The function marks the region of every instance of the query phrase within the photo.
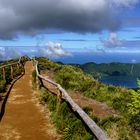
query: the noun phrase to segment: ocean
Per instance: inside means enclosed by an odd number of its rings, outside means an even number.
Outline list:
[[[137,82],[137,78],[125,76],[103,76],[105,77],[101,77],[98,81],[99,81],[105,84],[110,84],[111,85],[123,87],[128,88],[134,88],[134,89],[138,87]]]

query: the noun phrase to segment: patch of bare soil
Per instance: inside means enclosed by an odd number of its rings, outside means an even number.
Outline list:
[[[84,107],[88,107],[92,109],[92,114],[101,118],[103,118],[107,117],[111,115],[117,115],[114,110],[110,107],[108,107],[106,103],[103,103],[96,100],[91,99],[87,97],[81,95],[80,93],[71,91],[70,93],[69,91],[69,93],[72,98],[79,106],[83,108]]]
[[[25,75],[15,83],[11,91],[10,95],[6,104],[5,113],[0,124],[0,140],[55,140],[59,139],[56,132],[54,131],[53,126],[50,122],[49,116],[50,114],[46,112],[42,111],[41,107],[37,104],[37,99],[36,101],[35,96],[33,93],[31,82],[31,76],[33,68],[32,66],[32,62],[27,62],[25,66]]]
[[[43,80],[43,85],[48,88],[46,89],[50,89],[48,90],[55,94],[59,93],[58,92],[58,89],[53,85],[48,82]],[[42,73],[41,74],[42,76],[47,78],[53,81],[55,81],[54,78],[54,73],[52,71],[46,70],[47,71],[44,70],[40,72]]]
[[[70,91],[68,92],[69,94],[72,98],[81,108],[86,107],[88,107],[92,109],[92,114],[100,118],[104,118],[109,116],[112,115],[116,116],[117,114],[114,110],[105,103],[100,102],[96,100],[83,96],[81,93],[73,91]],[[51,71],[47,70],[48,71],[44,71],[40,73],[44,76],[45,76],[51,80],[55,79],[54,78],[53,74],[54,75],[55,74]],[[57,94],[58,91],[57,90],[53,85],[45,81],[43,83],[48,89]]]

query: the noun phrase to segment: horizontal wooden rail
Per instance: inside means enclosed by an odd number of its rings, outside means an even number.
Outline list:
[[[84,122],[89,128],[92,132],[97,138],[99,140],[107,140],[109,139],[105,133],[91,118],[76,104],[66,91],[66,90],[61,87],[62,86],[49,79],[39,74],[38,67],[38,63],[34,58],[33,60],[35,64],[35,68],[37,76],[38,77],[41,79],[46,81],[53,85],[57,88],[58,88],[61,93],[62,93],[62,97],[69,103],[74,111],[77,112]]]
[[[22,59],[23,58],[26,56],[22,56],[22,58],[21,56],[17,62],[15,62],[8,64],[0,66],[0,69],[2,69],[2,73],[1,73],[3,77],[3,80],[6,80],[6,67],[10,67],[11,71],[11,76],[10,76],[12,80],[14,77],[13,72],[14,74],[13,66],[16,65],[18,70],[20,70],[18,69],[24,65],[22,62],[23,62]],[[29,56],[27,56],[25,57],[28,59],[31,59],[27,57]]]
[[[20,57],[18,61],[19,62],[16,62],[5,65],[0,66],[0,69],[3,68],[10,66],[17,65],[15,64],[20,64],[21,60],[22,57]]]

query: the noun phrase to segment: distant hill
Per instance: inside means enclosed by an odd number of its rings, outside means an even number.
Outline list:
[[[107,64],[103,63],[101,64],[97,64],[93,62],[88,62],[90,63],[80,64],[75,65],[79,67],[83,70],[83,71],[92,75],[96,78],[98,78],[98,77],[107,75],[110,76],[130,76],[139,78],[140,76],[140,63],[133,64],[131,63],[111,63]]]

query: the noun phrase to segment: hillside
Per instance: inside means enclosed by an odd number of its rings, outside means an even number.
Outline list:
[[[138,78],[140,77],[140,64],[138,63],[134,64],[128,63],[111,63],[107,64],[103,63],[104,64],[97,64],[95,63],[92,62],[88,63],[75,65],[79,67],[84,71],[94,76],[95,78],[106,75],[111,76],[130,76]]]
[[[40,74],[60,84],[64,88],[65,88],[71,97],[97,124],[102,129],[106,132],[110,139],[117,140],[125,139],[128,140],[139,140],[140,136],[140,94],[140,90],[135,91],[135,90],[118,87],[103,84],[97,81],[90,75],[84,72],[80,68],[70,65],[66,65],[54,62],[49,59],[42,57],[37,58],[39,70]],[[40,92],[37,97],[42,105],[50,110],[50,114],[51,120],[54,124],[57,129],[58,133],[62,135],[64,139],[75,140],[91,140],[95,137],[88,128],[84,125],[82,121],[74,111],[73,112],[68,103],[68,102],[62,100],[58,108],[58,104],[55,102],[59,99],[52,94],[51,95],[47,89],[51,89],[54,92],[58,93],[58,89],[53,87],[46,83],[47,88],[41,87]],[[6,69],[6,75],[7,75],[5,83],[1,83],[1,86],[6,86],[12,79],[9,81],[8,77],[10,77],[9,69]],[[33,88],[36,89],[36,72],[35,69],[32,73]],[[25,75],[31,80],[31,68],[26,67]],[[19,85],[24,83],[26,88],[31,85],[26,86],[27,82],[20,81],[22,82],[17,86],[19,91],[24,95],[24,90],[20,90]],[[28,75],[27,70],[30,70],[30,75]],[[14,71],[16,77],[18,72]],[[12,99],[14,97],[12,93],[11,95]],[[1,74],[1,82],[3,80]],[[140,88],[140,80],[138,83]],[[25,80],[24,76],[22,80]],[[46,84],[43,82],[44,86]],[[16,114],[15,112],[11,114]],[[14,122],[13,120],[9,122]],[[22,118],[24,119],[24,115]],[[11,105],[8,106],[11,107]]]
[[[92,76],[85,73],[80,69],[71,65],[66,65],[58,63],[55,63],[46,58],[40,57],[41,58],[37,58],[37,59],[39,63],[39,68],[40,72],[46,71],[50,73],[50,77],[55,81],[63,86],[71,95],[72,96],[77,98],[79,95],[79,99],[87,101],[91,99],[98,102],[107,104],[110,107],[114,109],[117,114],[118,115],[113,115],[101,117],[101,118],[96,115],[96,113],[91,113],[92,107],[92,105],[90,108],[90,101],[86,108],[84,108],[90,116],[100,127],[104,129],[111,138],[116,140],[121,139],[139,139],[140,135],[140,106],[139,102],[140,98],[140,90],[137,91],[137,92],[131,89],[127,89],[119,87],[117,87],[109,85],[105,85],[96,81]],[[83,131],[82,130],[79,132],[77,127],[72,135],[73,136],[78,135],[79,137],[79,133]],[[60,123],[59,118],[55,119],[55,121],[56,125],[57,124],[65,123],[63,121]],[[46,102],[47,96],[46,98],[43,94],[44,102]],[[64,128],[58,127],[61,128],[61,131],[64,131]],[[69,127],[69,122],[67,122]],[[74,125],[73,123],[71,122],[73,126]],[[117,64],[113,64],[111,65],[115,65]],[[87,102],[84,103],[87,104]],[[98,110],[100,109],[99,107]]]

